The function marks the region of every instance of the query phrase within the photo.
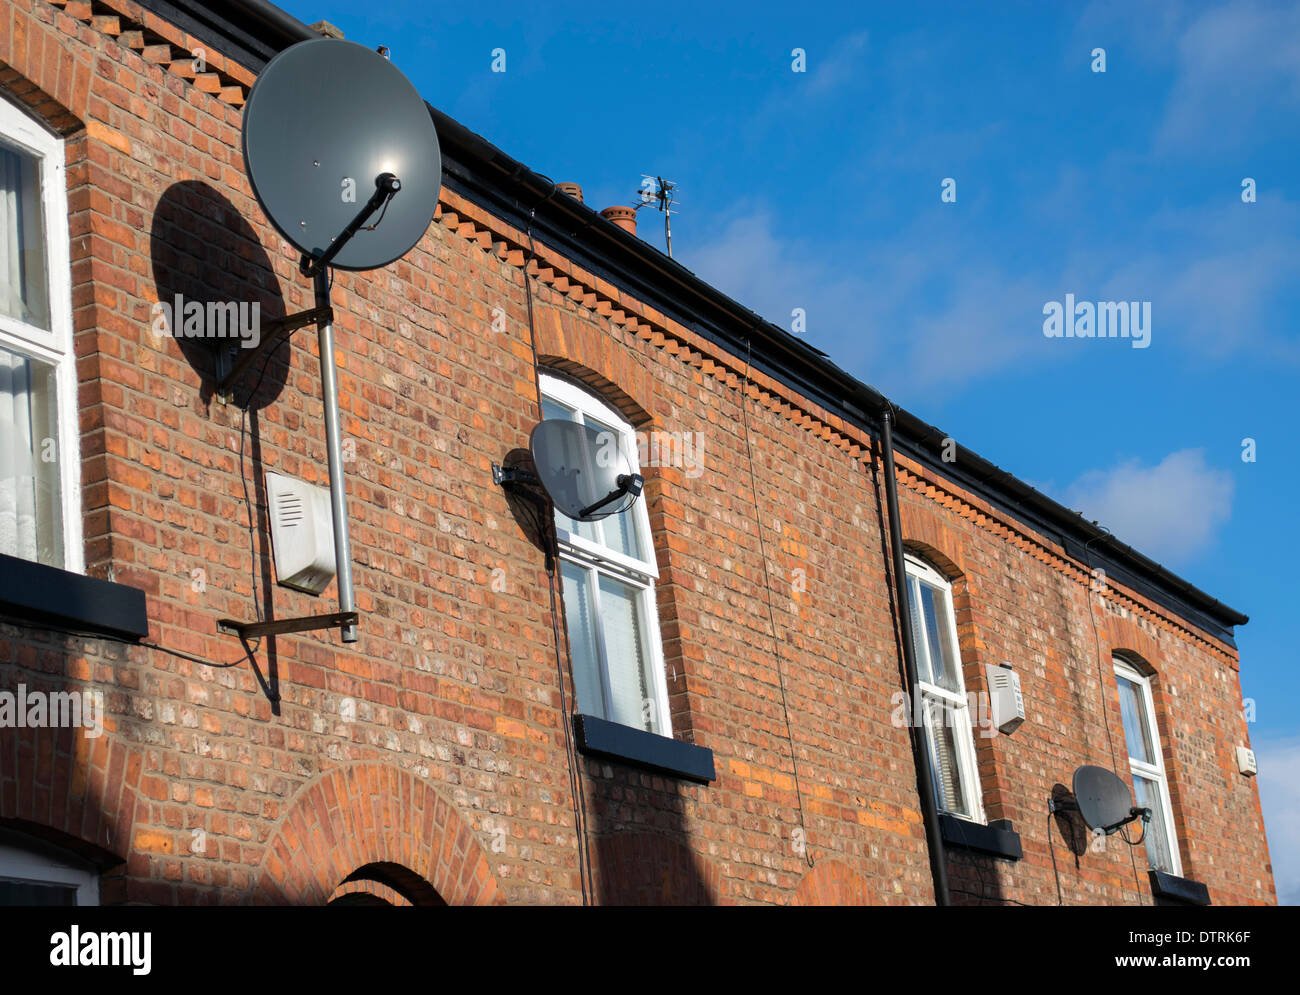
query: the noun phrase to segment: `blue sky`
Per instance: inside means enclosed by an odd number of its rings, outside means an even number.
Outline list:
[[[309,24],[324,17],[365,45],[384,45],[429,101],[544,175],[582,183],[589,205],[632,204],[642,173],[662,174],[680,184],[681,213],[673,220],[674,257],[717,286],[786,328],[796,307],[807,312],[807,338],[845,368],[974,450],[1086,515],[1252,620],[1238,631],[1245,695],[1257,701],[1253,736],[1279,893],[1300,903],[1300,696],[1294,653],[1297,461],[1295,398],[1299,375],[1300,133],[1300,9],[1288,4],[894,4],[865,9],[856,4],[448,5],[287,0],[284,8]],[[1079,301],[1151,301],[1150,346],[1138,350],[1129,339],[1045,338],[1043,306],[1071,294]],[[643,210],[640,234],[662,247],[662,216]],[[956,202],[940,202],[944,178],[956,180]],[[1256,202],[1243,203],[1243,179],[1255,180]],[[1105,49],[1105,73],[1093,72],[1093,49]],[[793,72],[793,49],[804,49],[806,72]],[[505,50],[505,72],[492,72],[493,50]],[[1245,438],[1255,439],[1255,462],[1242,461]]]

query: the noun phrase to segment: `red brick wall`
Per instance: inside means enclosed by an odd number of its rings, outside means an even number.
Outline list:
[[[761,374],[746,388],[746,365],[539,244],[532,273],[538,355],[594,386],[641,428],[703,434],[705,473],[651,467],[646,489],[661,576],[658,595],[675,735],[714,749],[718,780],[703,787],[584,760],[578,805],[571,789],[547,573],[490,474],[490,464],[525,442],[538,414],[523,282],[527,237],[446,190],[435,224],[408,257],[375,274],[337,274],[334,297],[344,436],[356,446],[346,470],[362,640],[347,647],[323,632],[268,639],[254,655],[262,678],[279,686],[275,711],[235,639],[215,634],[216,618],[301,615],[330,606],[272,584],[261,477],[268,468],[323,484],[325,459],[315,335],[306,328],[273,360],[247,414],[214,398],[198,352],[150,335],[150,305],[177,290],[262,302],[264,318],[305,307],[308,294],[292,253],[267,224],[241,170],[238,111],[252,75],[210,52],[204,75],[185,71],[197,42],[125,0],[109,5],[18,0],[0,12],[0,81],[68,135],[74,307],[80,372],[87,570],[145,590],[153,643],[231,667],[209,666],[156,650],[0,625],[1,682],[106,688],[111,728],[101,740],[0,730],[0,817],[49,827],[126,859],[106,880],[105,899],[174,902],[326,901],[346,893],[464,902],[580,902],[583,852],[595,901],[924,903],[933,900],[908,736],[890,722],[900,671],[885,562],[878,458],[871,439]],[[1246,742],[1235,652],[1122,589],[1089,619],[1087,571],[1046,540],[900,459],[904,537],[953,577],[968,689],[983,689],[982,662],[1010,660],[1021,674],[1029,719],[1014,736],[979,741],[987,815],[1014,820],[1026,853],[1018,864],[953,857],[955,887],[1030,904],[1057,901],[1046,800],[1081,762],[1111,764],[1102,709],[1123,752],[1110,650],[1129,649],[1153,667],[1186,875],[1207,883],[1216,903],[1275,900],[1256,790],[1232,769],[1232,746]],[[1118,847],[1076,859],[1054,829],[1056,868],[1066,903],[1136,901],[1130,856]]]

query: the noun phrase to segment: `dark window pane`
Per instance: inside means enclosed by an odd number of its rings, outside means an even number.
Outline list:
[[[59,907],[76,905],[76,888],[66,886],[5,880],[0,880],[0,907],[23,906],[52,906]]]

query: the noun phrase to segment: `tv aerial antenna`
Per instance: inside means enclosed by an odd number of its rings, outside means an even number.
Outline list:
[[[216,391],[226,397],[250,366],[294,330],[309,324],[317,325],[339,610],[335,613],[254,623],[220,619],[217,629],[248,639],[272,634],[338,627],[345,643],[358,641],[358,615],[353,584],[343,467],[331,296],[331,268],[362,272],[383,267],[407,254],[426,232],[435,212],[442,179],[440,147],[428,107],[405,75],[384,54],[342,39],[320,38],[299,42],[280,52],[267,64],[250,92],[243,116],[243,159],[253,192],[271,224],[301,255],[299,271],[314,284],[314,308],[275,322],[274,334],[262,336],[258,349],[248,350],[220,380]]]
[[[640,201],[636,209],[646,206],[652,206],[663,212],[664,216],[666,248],[668,256],[672,258],[671,223],[671,215],[680,212],[673,209],[679,202],[676,198],[677,184],[662,177],[642,174],[643,180],[638,193]]]

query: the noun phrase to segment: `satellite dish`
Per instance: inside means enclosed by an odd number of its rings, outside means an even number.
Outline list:
[[[1134,808],[1128,787],[1114,772],[1102,767],[1087,765],[1078,767],[1073,776],[1073,791],[1081,817],[1090,828],[1110,833],[1137,818],[1148,810]]]
[[[552,419],[540,422],[533,430],[530,439],[530,447],[540,483],[558,509],[572,519],[587,522],[596,521],[627,510],[642,491],[645,479],[635,472],[613,433],[567,419]]]
[[[219,620],[219,627],[247,639],[280,633],[338,626],[345,644],[359,640],[346,507],[329,267],[360,271],[383,267],[407,253],[427,231],[437,205],[442,176],[440,150],[429,110],[411,83],[387,58],[356,43],[319,37],[290,46],[268,62],[250,92],[243,118],[243,159],[255,196],[276,230],[303,254],[299,270],[313,280],[315,308],[277,321],[275,329],[265,329],[258,348],[247,351],[217,386],[222,393],[266,350],[280,344],[281,336],[307,324],[317,325],[339,607],[338,613],[253,623]]]
[[[337,252],[325,262],[346,271],[380,268],[405,255],[427,231],[435,210],[442,181],[440,149],[429,109],[412,84],[393,63],[363,45],[338,39],[320,38],[297,43],[277,54],[262,71],[249,95],[243,118],[243,153],[252,189],[265,214],[280,234],[306,256],[319,261],[338,242]],[[383,211],[377,222],[347,230],[374,197]]]

